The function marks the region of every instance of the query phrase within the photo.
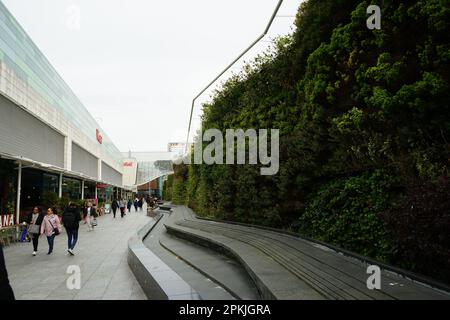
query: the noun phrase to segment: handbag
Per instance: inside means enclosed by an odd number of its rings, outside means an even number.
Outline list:
[[[54,235],[57,236],[61,233],[60,232],[59,229],[54,227],[50,220],[48,220],[52,227],[53,227]]]
[[[91,220],[91,226],[94,226],[92,227],[99,225],[97,223],[97,219],[95,218]]]
[[[39,234],[40,232],[40,226],[35,224],[33,224],[29,227],[29,231],[27,231],[31,234]]]

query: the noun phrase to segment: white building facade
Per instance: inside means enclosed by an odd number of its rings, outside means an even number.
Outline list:
[[[94,183],[96,196],[98,185],[123,188],[123,156],[92,116],[6,8],[0,0],[0,159],[14,161],[17,171],[17,188],[16,214],[19,215],[20,210],[22,182],[19,175],[22,168],[31,168],[56,175],[59,179],[58,194],[62,196],[64,177],[79,181],[81,199],[84,195],[86,183]]]

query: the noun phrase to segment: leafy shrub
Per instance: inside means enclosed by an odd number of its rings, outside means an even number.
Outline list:
[[[42,198],[42,204],[45,208],[44,210],[48,208],[55,207],[57,207],[59,204],[59,197],[57,193],[48,191],[46,192],[44,192]]]
[[[173,179],[174,175],[170,175],[165,182],[164,185],[163,197],[165,201],[170,201],[172,200],[173,184]]]
[[[372,174],[368,173],[355,177],[334,180],[321,188],[306,205],[305,212],[299,220],[299,231],[303,234],[373,258],[384,261],[391,261],[396,249],[391,236],[387,231],[383,221],[380,217],[380,213],[384,211],[390,206],[393,196],[395,196],[396,180],[382,171],[377,171]]]
[[[449,177],[441,177],[436,181],[416,182],[407,187],[405,196],[400,204],[388,208],[383,214],[383,218],[387,223],[398,244],[397,263],[405,267],[421,273],[429,274],[445,282],[450,283],[450,183]]]
[[[172,200],[174,204],[185,204],[186,202],[187,197],[186,188],[186,184],[188,172],[188,168],[185,164],[182,164],[178,165],[174,165],[174,176],[173,181]]]

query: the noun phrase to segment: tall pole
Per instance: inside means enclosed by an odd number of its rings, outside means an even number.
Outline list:
[[[85,182],[83,179],[82,182],[81,189],[82,187],[81,194],[81,200],[84,200],[85,196]]]
[[[187,136],[185,148],[185,155],[187,152],[190,132],[192,121],[193,112],[196,100],[207,90],[226,72],[239,60],[251,49],[263,38],[266,36],[284,0],[279,0],[277,5],[272,15],[268,24],[262,34],[247,48],[231,63],[215,78],[193,99],[191,107]]]
[[[22,163],[23,162],[19,161],[18,174],[17,192],[16,207],[16,223],[19,224],[20,222],[20,213],[21,191],[22,173]]]

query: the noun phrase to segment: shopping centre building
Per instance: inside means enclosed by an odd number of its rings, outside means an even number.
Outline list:
[[[164,183],[169,175],[173,174],[172,160],[178,155],[169,147],[167,151],[159,152],[133,152],[123,153],[124,161],[123,182],[127,185],[133,185],[134,187],[133,191],[141,196],[153,195],[159,198],[163,197],[163,191]]]
[[[14,214],[16,222],[35,205],[43,205],[48,197],[55,195],[61,199],[94,199],[106,201],[117,194],[132,190],[132,186],[124,186],[123,180],[124,158],[122,154],[41,52],[0,0],[0,214]]]

